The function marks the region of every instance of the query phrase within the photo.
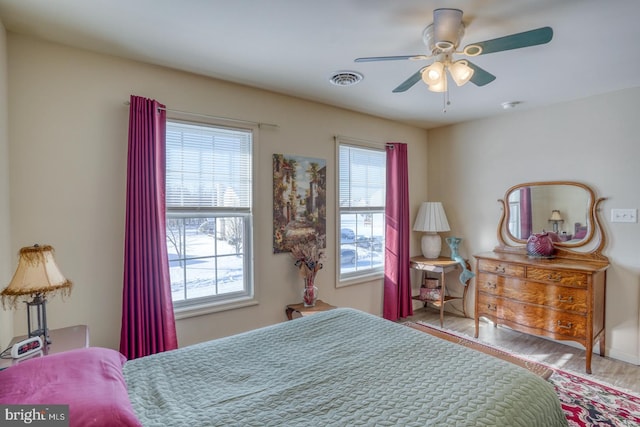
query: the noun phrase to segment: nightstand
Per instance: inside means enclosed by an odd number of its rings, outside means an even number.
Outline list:
[[[16,363],[35,357],[41,357],[75,349],[89,347],[89,331],[87,325],[77,325],[69,327],[57,329],[49,329],[49,335],[51,340],[51,344],[45,345],[42,352],[19,359],[0,359],[0,369],[6,368]],[[19,336],[13,338],[9,345],[10,346],[19,341],[26,339],[27,335]]]
[[[303,303],[293,304],[287,305],[286,310],[285,309],[288,320],[293,320],[294,313],[296,313],[301,317],[306,316],[320,312],[337,308],[320,300],[316,300],[315,306],[311,307],[305,307]]]
[[[444,307],[446,303],[456,300],[462,300],[462,306],[464,317],[467,317],[465,304],[469,281],[465,284],[462,296],[455,296],[447,295],[445,277],[446,273],[460,267],[459,262],[449,258],[441,257],[434,259],[428,259],[422,256],[418,256],[410,258],[410,266],[411,268],[422,272],[422,277],[421,284],[423,283],[427,273],[432,272],[440,275],[440,298],[437,300],[429,300],[421,299],[420,296],[414,296],[413,299],[421,301],[425,307],[429,304],[433,305],[440,310],[440,326],[443,327],[444,319]],[[465,260],[468,269],[468,264]]]

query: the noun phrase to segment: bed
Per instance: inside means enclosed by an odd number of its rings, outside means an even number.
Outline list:
[[[439,426],[567,426],[566,421],[552,385],[529,371],[493,357],[357,310],[341,308],[248,332],[130,361],[114,350],[90,348],[30,360],[0,372],[0,403],[53,403],[69,404],[71,425],[218,426],[344,426],[368,425]],[[35,371],[42,386],[19,393],[7,384],[22,383]],[[94,359],[89,363],[82,358]]]

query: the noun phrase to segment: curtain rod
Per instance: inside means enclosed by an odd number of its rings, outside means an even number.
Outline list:
[[[341,135],[334,135],[334,140],[342,139],[348,142],[350,141],[352,142],[370,145],[377,145],[381,147],[383,146],[389,148],[394,148],[393,144],[387,143],[383,143],[383,142],[367,140]]]
[[[197,113],[165,108],[167,107],[158,107],[159,110],[163,110],[167,112],[188,115],[193,116],[227,121],[258,126],[259,128],[263,126],[270,127],[278,128],[280,126],[276,124],[257,122],[230,118],[205,114],[201,113]],[[130,105],[129,100],[123,103],[126,105]]]

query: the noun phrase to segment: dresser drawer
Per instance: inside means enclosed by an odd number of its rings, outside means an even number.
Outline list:
[[[587,313],[587,290],[581,289],[528,281],[522,279],[507,277],[481,272],[479,272],[476,284],[478,291],[484,293],[532,304],[544,305],[562,310],[566,310],[581,313]]]
[[[566,285],[580,287],[586,287],[588,283],[588,278],[587,274],[573,271],[556,270],[534,267],[528,267],[526,270],[526,278],[529,279],[543,281],[549,283]]]
[[[558,310],[538,305],[534,305],[485,294],[479,294],[477,303],[479,316],[495,317],[499,323],[505,323],[515,329],[523,328],[526,333],[536,329],[546,335],[576,339],[586,339],[586,317],[581,315]]]
[[[478,262],[478,270],[487,272],[492,273],[501,274],[518,277],[525,277],[525,267],[521,265],[498,261],[481,259]]]

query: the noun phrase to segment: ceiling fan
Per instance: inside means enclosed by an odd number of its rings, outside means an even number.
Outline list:
[[[470,81],[478,86],[483,86],[495,80],[495,76],[466,59],[454,60],[454,55],[463,55],[470,57],[509,50],[544,44],[548,43],[553,38],[553,30],[549,26],[467,45],[461,51],[457,50],[464,35],[465,26],[462,20],[463,13],[460,9],[440,8],[433,11],[433,23],[426,27],[423,33],[423,40],[431,53],[424,55],[410,55],[356,58],[354,62],[367,62],[405,60],[424,60],[435,59],[433,63],[420,69],[394,89],[394,93],[406,91],[422,79],[428,86],[429,90],[436,92],[448,92],[446,70],[459,87]]]

